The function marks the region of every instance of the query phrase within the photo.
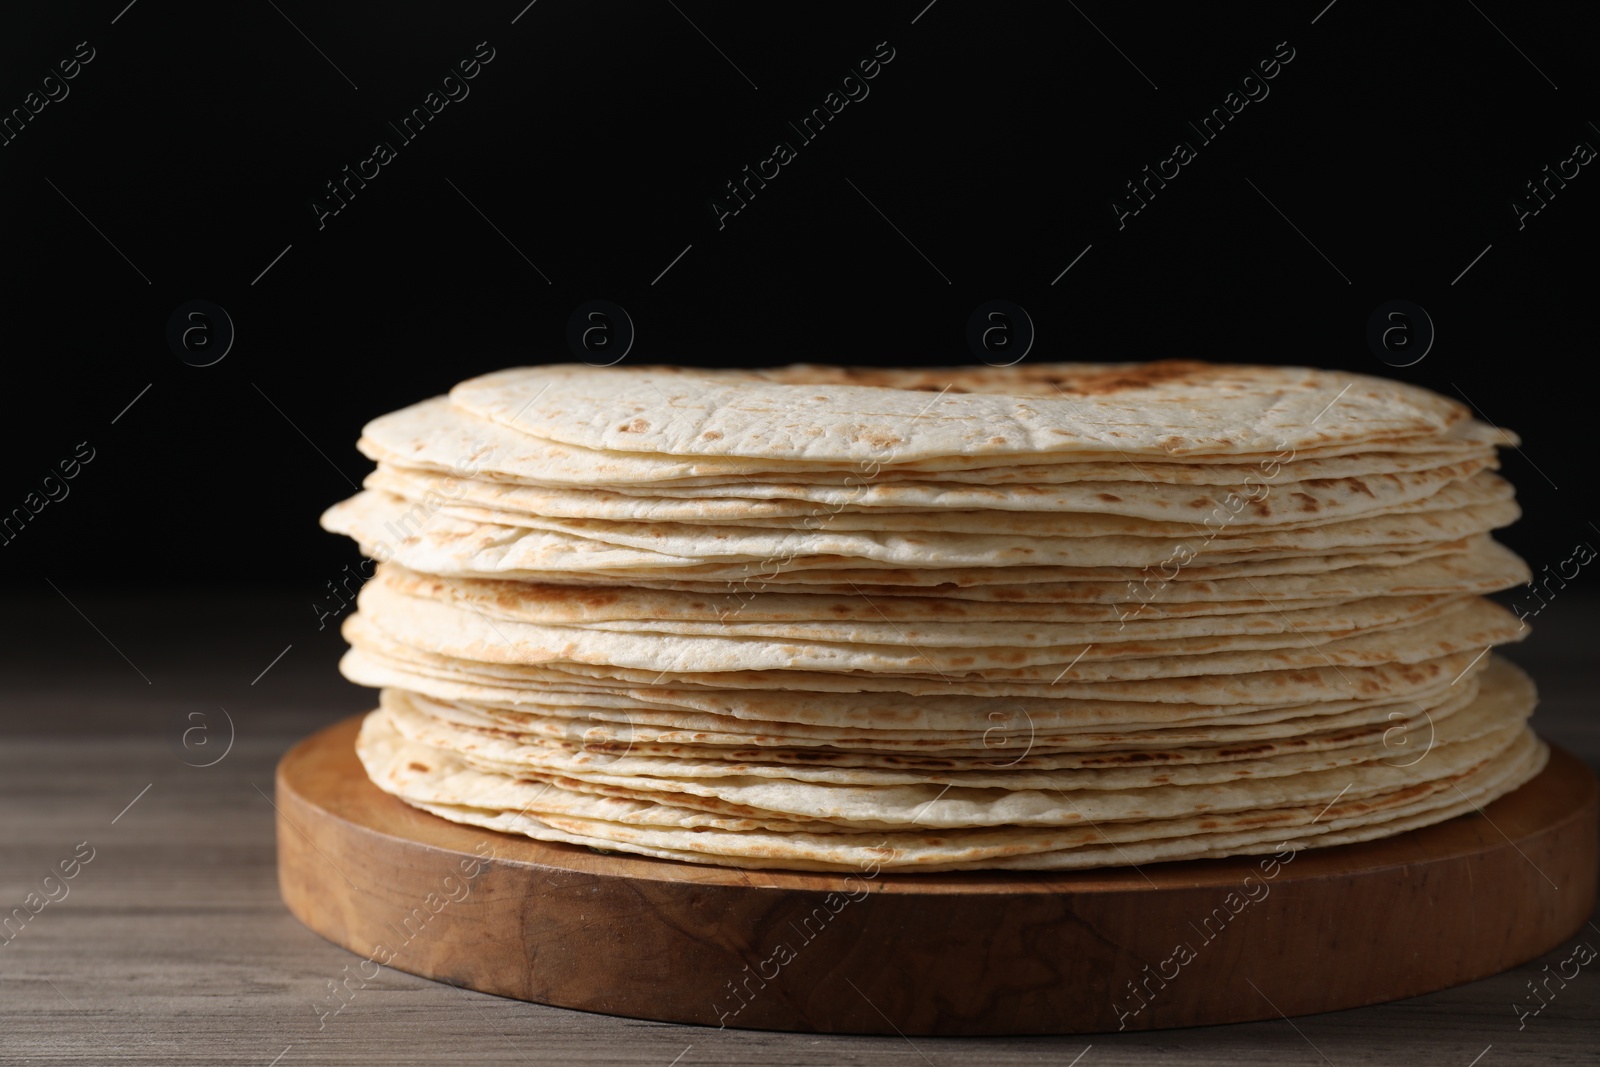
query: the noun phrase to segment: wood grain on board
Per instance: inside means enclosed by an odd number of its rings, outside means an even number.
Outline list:
[[[408,806],[369,783],[352,749],[359,716],[314,734],[284,756],[277,777],[279,884],[290,910],[312,929],[363,958],[351,974],[387,966],[494,994],[615,1015],[743,1028],[867,1034],[1053,1034],[1178,1027],[1299,1015],[1392,1000],[1480,979],[1531,959],[1570,937],[1588,918],[1596,893],[1598,788],[1593,773],[1559,748],[1540,777],[1482,811],[1388,839],[1277,857],[1239,857],[1070,873],[829,874],[739,870],[599,852],[457,825]]]

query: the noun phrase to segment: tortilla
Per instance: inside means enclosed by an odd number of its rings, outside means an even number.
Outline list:
[[[346,677],[382,691],[357,740],[361,762],[378,786],[439,817],[510,833],[685,862],[808,870],[1072,869],[1318,847],[1403,833],[1487,803],[1536,775],[1548,752],[1525,724],[1537,701],[1531,681],[1492,650],[1527,636],[1526,621],[1483,597],[1529,580],[1528,567],[1489,536],[1521,514],[1495,452],[1517,440],[1451,400],[1409,385],[1340,371],[1175,362],[1023,365],[1004,369],[847,369],[806,365],[746,371],[550,366],[497,371],[367,424],[357,447],[377,464],[361,491],[322,516],[378,563],[343,623]]]

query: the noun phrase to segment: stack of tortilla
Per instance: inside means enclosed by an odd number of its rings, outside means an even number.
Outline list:
[[[372,781],[409,803],[448,819],[542,839],[700,863],[835,871],[1086,868],[1334,845],[1391,835],[1477,809],[1535,776],[1548,752],[1525,724],[1536,698],[1528,678],[1489,650],[1526,635],[1522,622],[1481,595],[1528,581],[1526,565],[1489,536],[1519,515],[1494,450],[1516,440],[1444,397],[1393,381],[1306,369],[1168,362],[912,371],[799,366],[761,371],[555,366],[492,373],[367,425],[358,447],[377,464],[362,493],[329,509],[322,521],[380,563],[345,625],[347,678],[383,690],[357,745]]]

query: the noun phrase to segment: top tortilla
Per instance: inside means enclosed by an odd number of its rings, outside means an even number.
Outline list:
[[[450,392],[452,402],[466,411],[537,438],[598,451],[812,463],[893,462],[900,467],[945,457],[993,457],[1111,451],[1141,456],[1259,453],[1446,437],[1473,424],[1469,409],[1451,400],[1405,383],[1348,373],[1299,368],[1165,361],[1140,364],[1036,364],[1004,368],[850,371],[805,366],[746,372],[719,372],[657,367],[607,368],[567,365],[509,369],[462,382]]]

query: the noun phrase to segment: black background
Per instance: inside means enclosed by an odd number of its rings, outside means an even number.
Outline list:
[[[0,510],[10,511],[84,440],[96,451],[63,500],[50,504],[0,550],[0,581],[19,591],[259,587],[315,599],[356,551],[315,524],[370,466],[352,448],[363,421],[500,366],[568,359],[566,319],[582,301],[603,297],[627,308],[638,334],[628,361],[755,366],[796,361],[922,364],[972,363],[964,328],[974,307],[999,297],[1026,307],[1038,330],[1029,361],[1186,358],[1317,365],[1391,375],[1469,399],[1526,443],[1505,459],[1529,517],[1502,536],[1539,568],[1600,535],[1590,523],[1592,243],[1600,183],[1586,168],[1520,230],[1511,204],[1523,184],[1600,137],[1593,100],[1595,6],[1337,3],[1182,5],[906,3],[867,5],[609,3],[309,5],[302,0],[213,5],[113,1],[0,12],[0,112],[17,106],[83,40],[96,56],[0,155],[6,405]],[[1438,337],[1420,364],[1392,370],[1365,343],[1368,315],[1394,298],[1425,307]],[[165,341],[169,315],[193,298],[224,306],[238,333],[227,358],[204,369],[184,364]],[[801,145],[789,129],[883,41],[895,56],[812,144]],[[1187,131],[1282,41],[1295,56],[1211,145]],[[408,145],[389,129],[484,41],[494,60]],[[709,200],[783,138],[799,157],[720,230]],[[1182,137],[1199,155],[1120,231],[1110,202]],[[397,158],[320,228],[310,202],[382,139],[398,144]]]

